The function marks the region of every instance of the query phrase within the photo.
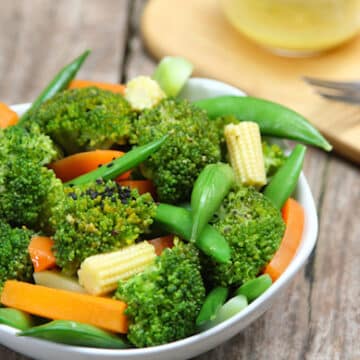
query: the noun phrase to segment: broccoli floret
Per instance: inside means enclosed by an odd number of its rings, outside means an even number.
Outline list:
[[[126,313],[130,320],[128,339],[137,347],[155,346],[177,340],[192,335],[195,331],[195,321],[205,297],[205,290],[200,271],[198,252],[193,245],[178,243],[174,248],[165,250],[155,261],[155,265],[150,267],[142,273],[131,278],[127,281],[120,281],[115,297],[128,303]]]
[[[49,213],[55,204],[61,199],[63,191],[61,181],[56,178],[52,170],[48,169],[42,165],[51,161],[56,155],[56,150],[53,148],[51,140],[46,136],[39,133],[32,132],[31,134],[19,127],[13,127],[0,132],[0,218],[8,222],[13,226],[21,226],[25,225],[30,228],[48,230],[48,217]]]
[[[284,163],[286,158],[284,153],[282,149],[276,144],[271,144],[263,140],[262,145],[266,174],[268,183],[270,179],[283,164]]]
[[[63,149],[65,153],[70,154],[93,149],[104,149],[109,148],[114,144],[124,144],[131,133],[133,112],[129,103],[119,94],[93,87],[73,89],[60,92],[52,98],[41,105],[31,116],[31,120],[38,123],[43,132],[47,134]]]
[[[33,266],[28,251],[28,246],[31,240],[32,232],[25,228],[13,228],[12,227],[0,219],[0,293],[1,293],[5,280],[9,280],[32,281]]]
[[[20,126],[12,126],[0,131],[0,164],[7,160],[14,162],[20,157],[28,159],[30,161],[40,165],[45,165],[58,158],[59,154],[52,141],[49,137],[41,133],[37,125],[32,125],[29,132]]]
[[[280,213],[261,193],[252,188],[241,187],[229,193],[212,219],[211,223],[228,241],[232,251],[232,256],[230,262],[225,264],[219,264],[204,256],[202,257],[203,262],[204,276],[211,286],[219,285],[227,287],[232,286],[238,286],[247,281],[256,277],[264,266],[268,263],[278,248],[283,235],[285,226]]]
[[[51,218],[51,223],[56,230],[53,237],[55,242],[54,249],[57,264],[68,274],[74,274],[84,259],[92,255],[113,251],[134,243],[140,235],[148,231],[155,215],[156,207],[154,202],[149,193],[140,196],[136,190],[131,190],[127,187],[123,187],[112,181],[104,182],[100,179],[93,183],[70,187],[65,187],[65,200],[54,209],[54,214]]]
[[[167,142],[143,164],[142,169],[144,176],[154,180],[160,202],[175,203],[188,200],[193,184],[201,171],[207,164],[219,161],[221,157],[219,134],[215,123],[209,120],[205,112],[195,107],[185,100],[164,99],[156,107],[144,111],[134,123],[135,129],[135,134],[130,141],[143,145],[166,134],[170,134]]]

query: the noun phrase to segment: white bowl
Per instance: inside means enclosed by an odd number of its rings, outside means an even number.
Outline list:
[[[16,330],[4,325],[0,325],[0,343],[16,351],[36,359],[44,359],[61,360],[66,359],[79,360],[112,359],[151,360],[186,359],[207,351],[219,345],[238,333],[261,315],[270,307],[274,300],[289,283],[307,260],[316,242],[318,226],[315,204],[306,177],[301,173],[295,196],[305,209],[305,225],[301,244],[296,255],[286,270],[274,284],[262,295],[241,312],[230,319],[206,331],[178,341],[163,345],[149,348],[120,350],[113,350],[68,346],[31,338],[16,337]],[[242,91],[221,82],[209,79],[191,78],[183,90],[181,96],[191,100],[222,95],[245,95]],[[22,104],[11,107],[20,114],[28,109],[29,104]]]

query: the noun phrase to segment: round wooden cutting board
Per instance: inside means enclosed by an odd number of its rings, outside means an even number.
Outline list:
[[[360,105],[352,105],[326,100],[317,95],[302,79],[304,75],[337,80],[360,80],[360,36],[337,49],[318,56],[307,58],[284,58],[277,56],[258,46],[239,34],[226,20],[221,11],[217,0],[149,0],[142,17],[142,35],[148,49],[157,58],[169,55],[184,56],[194,63],[196,75],[215,78],[239,87],[251,95],[265,98],[288,106],[306,116],[328,139],[334,146],[336,151],[360,164]]]

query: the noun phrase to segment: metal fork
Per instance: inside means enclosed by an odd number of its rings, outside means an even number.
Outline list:
[[[346,82],[331,81],[327,80],[304,76],[303,79],[305,82],[315,87],[318,94],[328,99],[338,101],[346,102],[354,104],[360,104],[360,81]]]

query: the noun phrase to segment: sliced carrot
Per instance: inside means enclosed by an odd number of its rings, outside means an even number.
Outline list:
[[[79,176],[89,172],[96,169],[100,166],[102,166],[123,155],[125,153],[120,151],[114,150],[94,150],[75,154],[54,162],[47,166],[52,169],[53,169],[57,177],[61,179],[64,183],[65,182],[69,181]],[[130,175],[130,171],[119,176],[118,179],[128,179]]]
[[[28,251],[34,267],[34,272],[38,272],[52,268],[56,266],[56,260],[54,255],[52,249],[54,242],[50,237],[40,236],[33,236],[28,247]]]
[[[5,283],[1,296],[1,303],[6,306],[25,311],[25,312],[47,318],[58,320],[68,320],[77,321],[97,326],[106,330],[122,333],[126,333],[128,327],[127,318],[124,312],[127,306],[124,302],[107,298],[83,294],[41,286],[13,280],[8,280]]]
[[[174,237],[173,235],[170,235],[166,236],[155,238],[147,241],[154,246],[156,255],[161,255],[162,251],[167,248],[171,248],[174,246],[173,241]]]
[[[19,118],[16,112],[12,111],[10,107],[5,104],[0,102],[0,128],[4,128],[17,124]]]
[[[125,86],[121,84],[107,83],[95,81],[75,79],[76,80],[72,80],[68,88],[71,89],[78,88],[82,88],[94,86],[99,88],[102,89],[111,91],[115,93],[118,93],[123,95],[125,92]]]
[[[149,192],[152,196],[154,199],[156,196],[156,192],[155,187],[152,181],[148,180],[119,180],[118,183],[123,186],[127,186],[131,188],[132,189],[137,189],[139,193],[139,194],[143,194]]]
[[[285,271],[293,258],[300,244],[303,232],[304,224],[304,211],[301,205],[296,200],[289,198],[284,205],[282,210],[282,214],[286,227],[284,235],[279,248],[270,262],[265,268],[263,272],[269,274],[274,282]]]

